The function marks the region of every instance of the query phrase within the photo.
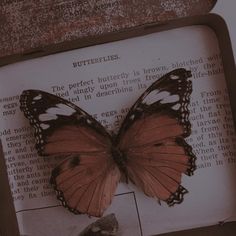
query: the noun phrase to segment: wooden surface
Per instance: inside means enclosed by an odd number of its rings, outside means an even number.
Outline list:
[[[176,18],[194,15],[205,14],[212,8],[216,0],[122,0],[26,0],[0,0],[0,58],[12,55],[16,55],[28,53],[43,49],[45,46],[57,44],[64,42],[69,42],[78,39],[85,38],[89,36],[96,36],[118,31],[125,30],[148,23],[161,22]]]
[[[91,36],[97,36],[106,34],[110,32],[117,32],[135,27],[140,25],[166,21],[180,17],[203,14],[209,12],[215,4],[216,0],[124,0],[73,0],[69,1],[65,0],[0,0],[0,58],[4,58],[8,56],[25,54],[40,50],[46,46],[54,45],[63,42],[70,42],[74,40],[81,39]],[[226,236],[236,236],[236,223],[229,223],[222,226],[217,226],[191,230],[168,234],[164,235],[175,236]]]

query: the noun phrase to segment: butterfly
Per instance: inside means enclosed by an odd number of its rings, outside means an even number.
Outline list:
[[[71,102],[46,92],[38,90],[25,90],[20,97],[20,107],[26,117],[34,128],[36,141],[36,148],[39,155],[48,157],[59,156],[64,159],[52,170],[50,181],[56,191],[57,197],[65,207],[76,214],[87,214],[91,216],[101,217],[111,203],[118,184],[122,180],[128,183],[130,181],[140,189],[149,197],[155,198],[159,201],[164,201],[170,206],[183,201],[184,194],[188,192],[181,184],[182,174],[191,176],[196,168],[195,163],[196,158],[192,151],[192,147],[184,139],[191,134],[191,125],[189,119],[189,111],[188,107],[192,91],[191,72],[181,68],[166,74],[155,82],[142,94],[129,111],[116,135],[112,135],[96,120],[86,112]]]

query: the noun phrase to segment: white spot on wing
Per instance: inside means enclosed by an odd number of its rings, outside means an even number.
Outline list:
[[[62,115],[69,116],[76,112],[74,109],[64,104],[60,104],[62,103],[58,104],[57,103],[56,107],[52,107],[46,110],[46,113],[56,115]]]
[[[41,124],[40,127],[45,130],[46,128],[47,130],[50,126],[46,124]]]
[[[162,100],[160,102],[161,104],[170,103],[178,102],[180,98],[179,95],[172,95],[167,97],[166,97]]]
[[[56,120],[58,118],[57,115],[53,114],[43,113],[45,114],[40,114],[39,116],[39,120],[42,121]]]
[[[172,106],[172,109],[177,111],[178,110],[180,109],[181,105],[179,104],[175,104],[177,105]]]
[[[33,98],[33,100],[39,100],[43,97],[42,96],[40,93],[39,95]]]
[[[89,124],[91,124],[93,122],[89,119],[88,119],[85,121]]]
[[[148,104],[146,105],[150,105],[158,101],[162,100],[166,97],[169,96],[170,93],[166,91],[164,91],[160,92],[159,90],[155,90],[153,91],[146,96],[143,101],[143,103]]]
[[[176,80],[179,79],[179,76],[175,75],[170,75],[170,77],[172,80]]]
[[[130,120],[134,120],[135,116],[134,114],[130,116]]]

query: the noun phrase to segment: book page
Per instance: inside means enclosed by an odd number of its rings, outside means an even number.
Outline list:
[[[109,131],[117,132],[123,120],[129,109],[143,92],[155,81],[171,70],[182,67],[192,71],[193,90],[190,105],[190,119],[192,126],[192,134],[187,139],[197,157],[197,169],[192,177],[183,176],[182,185],[189,190],[182,203],[173,207],[169,207],[163,202],[160,206],[157,200],[147,197],[131,183],[127,184],[119,183],[116,193],[111,205],[104,214],[115,213],[119,223],[121,235],[150,235],[214,224],[221,221],[229,220],[234,216],[236,207],[236,139],[221,57],[217,39],[213,31],[208,26],[191,26],[120,41],[67,52],[40,58],[7,66],[0,69],[0,105],[1,109],[0,134],[3,144],[9,179],[21,233],[27,235],[41,236],[50,235],[76,235],[97,218],[84,215],[75,215],[60,205],[55,193],[49,183],[51,172],[59,162],[57,158],[39,157],[34,147],[35,141],[33,130],[19,108],[19,97],[23,90],[30,89],[43,90],[67,99],[77,105],[95,118]]]

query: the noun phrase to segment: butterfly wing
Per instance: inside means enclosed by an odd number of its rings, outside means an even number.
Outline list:
[[[89,154],[71,155],[55,168],[52,173],[51,182],[57,192],[57,196],[64,206],[72,212],[76,214],[85,213],[91,216],[101,217],[106,209],[110,205],[120,178],[120,172],[118,167],[106,153],[100,152],[101,153]]]
[[[189,113],[188,106],[192,89],[192,83],[188,79],[192,74],[184,69],[178,69],[169,73],[151,85],[137,101],[132,107],[123,123],[118,135],[117,141],[119,149],[123,152],[127,159],[127,174],[129,179],[136,185],[141,188],[146,195],[160,199],[167,202],[169,206],[182,202],[183,196],[187,191],[181,184],[181,178],[182,174],[192,175],[195,168],[195,158],[190,145],[188,145],[184,139],[190,135],[191,131],[191,125],[189,121]]]
[[[105,210],[110,204],[120,177],[120,173],[118,168],[112,159],[110,150],[112,145],[110,136],[98,122],[84,111],[75,105],[63,99],[48,93],[37,90],[27,90],[22,93],[20,100],[21,109],[29,120],[35,131],[36,143],[36,148],[39,154],[45,156],[61,156],[63,160],[52,172],[51,182],[57,192],[57,196],[68,209],[75,213],[86,213],[93,216],[101,216]]]

